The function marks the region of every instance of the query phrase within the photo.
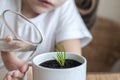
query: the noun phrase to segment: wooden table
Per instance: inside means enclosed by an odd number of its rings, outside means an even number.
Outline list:
[[[87,80],[120,80],[120,73],[87,73]],[[29,76],[29,79],[27,80],[32,80]]]
[[[120,73],[88,73],[87,76],[87,80],[120,80]]]

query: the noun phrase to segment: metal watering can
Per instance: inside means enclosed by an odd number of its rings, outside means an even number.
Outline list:
[[[16,38],[12,40],[13,44],[8,44],[6,41],[6,39],[0,39],[0,51],[16,52],[20,52],[33,51],[30,56],[31,56],[35,53],[34,52],[36,49],[39,43],[40,44],[41,43],[43,39],[42,36],[41,32],[40,31],[37,27],[36,25],[23,15],[17,12],[10,10],[5,10],[2,15],[3,16],[1,16],[6,26],[11,33],[12,31],[12,33],[15,37]],[[19,16],[25,20],[26,21],[33,25],[33,26],[36,30],[37,32],[38,30],[39,36],[39,41],[37,42],[32,42],[25,40],[14,32],[11,28],[7,21],[7,19],[5,17],[7,13],[12,13]]]

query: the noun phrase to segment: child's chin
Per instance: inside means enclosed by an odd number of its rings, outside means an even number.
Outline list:
[[[45,9],[47,8],[42,8],[36,11],[36,12],[40,14],[41,13],[46,13],[52,11],[54,9],[47,9],[49,8]]]

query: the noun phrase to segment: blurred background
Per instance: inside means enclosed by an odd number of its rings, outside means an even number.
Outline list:
[[[83,56],[85,56],[88,62],[87,71],[90,72],[120,72],[120,8],[120,0],[76,0],[76,4],[80,13],[81,13],[83,19],[91,33],[93,37],[93,38],[92,42],[85,47],[83,49]],[[92,7],[93,4],[93,9]]]
[[[119,10],[120,6],[120,0],[100,0],[99,3],[98,9],[97,12],[98,16],[101,16],[115,21],[120,23],[120,8]]]

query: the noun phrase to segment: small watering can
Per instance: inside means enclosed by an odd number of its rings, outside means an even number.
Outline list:
[[[33,53],[31,55],[33,54],[36,49],[39,43],[40,44],[41,43],[43,39],[42,36],[41,32],[40,31],[37,27],[36,25],[23,15],[17,12],[10,10],[5,10],[2,15],[1,17],[2,17],[5,24],[8,29],[15,37],[16,38],[12,40],[12,44],[8,44],[6,41],[6,39],[0,39],[0,51],[16,52],[20,52],[33,51]],[[22,18],[26,21],[33,25],[33,26],[36,30],[37,32],[38,30],[39,36],[39,41],[37,42],[32,42],[25,40],[14,32],[11,28],[7,21],[6,17],[5,17],[7,13],[12,13],[16,15],[17,15]]]

